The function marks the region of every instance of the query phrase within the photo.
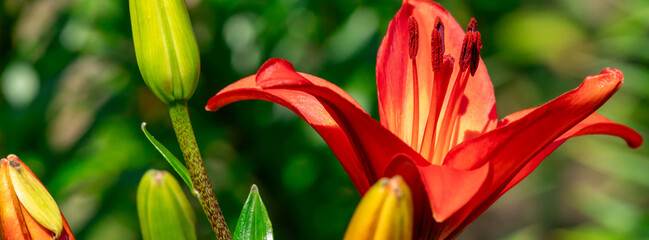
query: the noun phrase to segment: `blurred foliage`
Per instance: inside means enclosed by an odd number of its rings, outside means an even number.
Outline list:
[[[251,184],[260,185],[277,239],[340,239],[360,197],[326,144],[308,125],[288,110],[266,102],[254,101],[234,104],[214,113],[202,110],[209,97],[233,81],[251,74],[268,58],[281,57],[293,62],[298,70],[322,77],[344,88],[373,116],[378,119],[374,73],[377,49],[391,19],[399,8],[402,1],[285,0],[267,1],[186,0],[201,54],[202,72],[197,92],[190,101],[190,112],[207,167],[228,224],[233,229]],[[45,184],[58,202],[78,239],[140,239],[135,199],[138,180],[148,168],[172,170],[139,129],[141,121],[147,122],[151,133],[173,152],[180,154],[165,106],[146,88],[136,65],[131,34],[127,0],[2,0],[0,4],[0,155],[18,154]],[[513,0],[491,1],[469,0],[456,1],[446,0],[441,3],[465,26],[473,15],[478,21],[483,40],[483,55],[495,87],[500,117],[521,109],[537,106],[577,86],[585,76],[597,73],[607,66],[621,69],[627,78],[622,88],[598,113],[630,126],[649,137],[649,5],[647,0]],[[649,146],[630,151],[619,138],[591,136],[572,140],[547,159],[536,172],[500,200],[468,229],[460,239],[649,239]],[[198,214],[197,232],[200,239],[210,239],[213,234],[206,219]],[[198,202],[191,198],[192,206],[200,213]]]

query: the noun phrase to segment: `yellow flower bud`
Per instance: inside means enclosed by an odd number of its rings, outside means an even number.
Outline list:
[[[369,189],[359,204],[348,226],[344,239],[349,240],[379,239],[392,240],[400,239],[407,240],[412,239],[413,223],[413,210],[411,193],[407,185],[400,176],[396,176],[390,179],[386,178],[381,179]]]
[[[74,239],[67,223],[63,217],[55,201],[39,180],[34,175],[28,167],[15,155],[10,155],[6,158],[1,159],[0,172],[0,220],[2,239],[52,239],[53,237],[57,239]]]
[[[177,240],[196,240],[195,227],[195,216],[193,210],[180,186],[174,177],[166,171],[149,170],[144,175],[138,187],[137,196],[137,208],[144,240],[172,239]]]
[[[200,68],[199,52],[185,4],[184,0],[129,0],[129,4],[135,51],[139,68],[145,82],[158,98],[167,104],[177,100],[187,100],[192,96],[197,85]]]

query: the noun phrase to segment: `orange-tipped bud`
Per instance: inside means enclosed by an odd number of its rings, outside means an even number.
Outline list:
[[[65,240],[74,238],[66,221],[53,198],[42,184],[31,171],[17,156],[12,154],[5,158],[1,159],[0,172],[0,227],[2,239],[9,240],[23,240],[58,239]]]
[[[372,239],[377,240],[400,239],[408,240],[412,239],[413,223],[413,210],[411,193],[407,185],[400,176],[396,176],[390,179],[383,178],[371,187],[362,199],[353,215],[345,235],[344,239]]]

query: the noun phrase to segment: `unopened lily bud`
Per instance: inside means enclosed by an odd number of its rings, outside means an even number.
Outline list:
[[[159,99],[168,104],[177,100],[187,100],[192,96],[197,85],[200,68],[199,52],[184,0],[129,0],[129,4],[135,51],[139,68],[143,78],[147,85]]]
[[[74,238],[66,221],[54,200],[47,190],[31,171],[17,156],[12,154],[5,158],[1,159],[0,172],[0,222],[2,239],[11,240],[25,240],[30,239],[34,240],[47,239],[74,239]]]
[[[196,240],[195,227],[195,216],[193,210],[180,186],[174,177],[166,171],[152,170],[148,170],[141,180],[137,193],[137,207],[143,238],[145,240],[171,239],[176,240]]]
[[[407,185],[399,175],[389,179],[385,177],[381,179],[369,189],[357,207],[347,229],[344,239],[363,239],[372,239],[376,240],[383,239],[399,239],[408,240],[412,238],[413,224],[413,210],[411,193]]]

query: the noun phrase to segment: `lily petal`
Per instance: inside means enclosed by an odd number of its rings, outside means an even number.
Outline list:
[[[209,101],[206,109],[210,111],[215,111],[224,106],[230,103],[238,101],[254,99],[264,100],[274,102],[288,108],[297,114],[313,127],[323,138],[327,142],[331,142],[331,148],[333,152],[337,157],[359,192],[363,192],[367,190],[371,184],[369,181],[369,176],[366,176],[366,167],[360,161],[341,126],[335,121],[328,111],[330,110],[312,95],[296,91],[279,89],[269,90],[265,90],[257,86],[255,80],[255,76],[251,76],[234,83],[221,91]]]
[[[380,178],[392,156],[399,152],[408,151],[412,154],[419,155],[368,115],[362,109],[351,97],[338,87],[322,79],[306,74],[297,73],[289,62],[279,59],[271,59],[261,67],[257,74],[240,80],[225,88],[210,99],[206,107],[207,110],[214,111],[225,105],[239,100],[257,99],[275,102],[288,108],[307,121],[323,138],[327,142],[356,187],[362,195],[376,181]],[[341,100],[348,104],[349,111],[344,111],[325,100],[303,91],[291,88],[299,87],[305,84],[308,88],[321,87],[330,90],[340,96]]]
[[[420,174],[424,180],[426,191],[429,197],[434,219],[438,222],[443,222],[458,211],[462,207],[481,189],[492,172],[490,169],[490,164],[486,164],[477,169],[469,170],[462,170],[449,167],[432,164],[428,166],[419,168]]]
[[[623,75],[619,70],[607,68],[598,75],[587,77],[579,87],[562,95],[516,120],[457,146],[448,153],[445,164],[462,169],[473,169],[487,163],[491,164],[494,172],[490,186],[472,200],[473,204],[469,204],[459,212],[457,218],[466,220],[459,222],[464,226],[472,221],[491,205],[520,171],[547,147],[560,137],[589,116],[613,95],[622,83]],[[580,135],[596,132],[596,128],[585,128],[584,132],[579,131],[575,133]],[[456,227],[456,233],[460,232],[463,227]],[[632,143],[637,143],[634,137],[631,137]],[[618,131],[616,135],[622,133]],[[611,133],[607,131],[603,133]]]
[[[283,87],[301,90],[312,94],[339,111],[341,117],[349,116],[350,121],[346,125],[351,129],[350,138],[359,140],[357,146],[363,147],[369,158],[364,160],[369,161],[375,171],[375,175],[379,176],[387,170],[388,166],[398,168],[389,161],[375,161],[377,159],[396,154],[408,159],[416,165],[419,172],[420,180],[426,188],[435,219],[439,221],[443,221],[462,207],[478,192],[489,172],[489,164],[485,164],[480,168],[468,170],[460,170],[445,166],[433,165],[428,162],[379,124],[359,108],[355,106],[333,89],[315,84],[311,85],[305,84],[303,80],[297,80]],[[280,82],[287,83],[287,79]],[[391,146],[385,146],[386,142]]]
[[[465,34],[463,29],[445,9],[435,2],[426,0],[406,0],[394,18],[390,23],[387,34],[384,38],[378,52],[376,68],[380,118],[382,125],[389,129],[408,144],[413,134],[413,87],[412,64],[408,56],[408,18],[413,15],[419,24],[419,53],[416,58],[418,70],[419,96],[419,138],[422,138],[430,107],[433,82],[431,59],[430,38],[436,17],[439,16],[444,25],[444,38],[446,53],[459,58],[462,42]],[[484,64],[481,59],[476,74],[468,82],[464,93],[468,102],[460,122],[458,143],[473,137],[487,129],[495,127],[497,117],[495,107],[495,99],[491,82]],[[448,83],[452,86],[459,71],[457,67]]]
[[[573,127],[554,141],[540,152],[517,173],[507,185],[500,194],[500,196],[517,184],[531,173],[541,162],[541,161],[555,150],[569,138],[587,135],[593,135],[598,134],[616,136],[624,139],[629,147],[633,148],[637,148],[642,144],[643,140],[641,135],[629,127],[614,122],[598,114],[594,113]],[[512,122],[521,117],[527,112],[534,110],[532,108],[527,110],[521,111],[508,116],[505,119]]]
[[[600,134],[610,135],[619,137],[625,140],[630,147],[635,148],[639,147],[643,141],[642,136],[630,128],[620,124],[613,122],[598,114],[593,113],[547,146],[530,161],[512,178],[501,192],[488,204],[482,204],[479,209],[474,209],[468,217],[463,217],[463,221],[458,221],[459,226],[454,227],[459,230],[454,233],[459,234],[461,230],[480,216],[485,211],[500,197],[530,174],[545,158],[555,150],[569,138],[581,136],[585,135]],[[537,108],[533,108],[520,111],[507,116],[501,123],[506,124],[518,120]]]
[[[399,174],[403,176],[414,192],[424,192],[414,190],[419,187],[417,182],[422,182],[424,188],[430,188],[435,191],[427,191],[430,202],[435,209],[435,217],[445,218],[464,206],[475,194],[485,180],[488,167],[468,170],[457,170],[447,166],[432,165],[406,144],[363,111],[349,96],[333,84],[314,76],[295,72],[291,64],[283,60],[272,59],[263,66],[255,77],[248,77],[237,82],[218,93],[208,103],[206,110],[215,110],[231,102],[247,99],[258,99],[270,101],[283,105],[295,112],[303,118],[318,131],[334,152],[361,194],[365,193],[371,184],[381,177]],[[393,162],[399,159],[408,159],[403,163],[415,165],[421,179],[412,179],[398,169],[402,168]],[[260,82],[271,88],[264,88],[257,86]],[[458,189],[467,190],[460,194],[454,194]],[[277,75],[267,73],[264,69],[269,69]],[[452,181],[452,179],[466,179],[466,181]],[[259,79],[260,76],[268,79]]]
[[[393,176],[398,175],[403,176],[412,191],[414,208],[420,210],[415,212],[414,219],[416,223],[414,232],[419,234],[418,239],[445,239],[441,236],[449,235],[453,228],[461,223],[461,219],[455,217],[455,213],[461,209],[467,208],[467,204],[476,204],[468,200],[477,197],[474,195],[482,191],[486,187],[491,175],[490,165],[486,164],[480,168],[473,170],[460,170],[445,166],[431,164],[426,166],[415,166],[409,156],[402,154],[397,154],[389,165],[384,176]],[[452,224],[454,220],[458,224]]]
[[[450,151],[445,161],[448,165],[463,169],[469,169],[478,167],[488,162],[494,164],[495,171],[503,171],[500,166],[522,166],[521,162],[527,162],[547,145],[590,115],[614,94],[621,85],[623,78],[621,71],[607,68],[598,75],[587,77],[579,87],[558,97],[517,120],[484,134],[477,138],[463,143]]]

